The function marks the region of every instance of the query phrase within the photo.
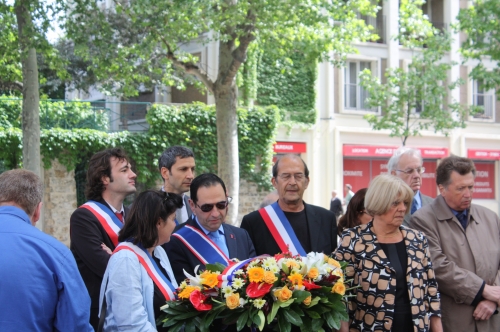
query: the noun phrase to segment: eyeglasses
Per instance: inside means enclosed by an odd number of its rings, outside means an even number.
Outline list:
[[[227,200],[225,201],[218,202],[214,204],[204,204],[200,206],[196,203],[195,204],[201,211],[205,212],[209,212],[213,210],[214,206],[218,209],[221,210],[225,209],[232,200],[232,197],[227,197]]]
[[[403,170],[395,170],[401,172],[402,172],[408,175],[410,175],[414,173],[415,171],[419,174],[421,174],[425,172],[425,167],[418,167],[418,168]]]
[[[277,176],[284,180],[282,181],[287,181],[291,179],[293,176],[296,181],[302,181],[305,177],[306,176],[302,173],[291,174],[287,173],[283,173]]]

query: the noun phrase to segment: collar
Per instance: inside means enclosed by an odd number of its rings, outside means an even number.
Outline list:
[[[420,192],[418,189],[417,191],[414,195],[414,199],[417,203],[417,207],[420,208],[422,205],[422,201],[421,197]]]
[[[463,215],[463,216],[467,217],[468,211],[467,209],[462,211],[463,212],[460,212],[450,208],[450,209],[455,216],[458,217],[459,215]]]
[[[110,203],[105,200],[104,200],[109,207],[111,208],[112,212],[116,214],[117,212],[122,214],[123,216],[124,214],[124,210],[123,203],[120,210],[115,209]]]
[[[1,206],[0,209],[0,214],[9,214],[17,217],[31,226],[31,221],[29,217],[26,213],[25,211],[20,208],[13,206],[7,205],[5,206]]]
[[[206,230],[199,222],[196,215],[193,214],[193,218],[196,222],[200,229],[208,236],[211,232],[211,231]],[[224,231],[224,230],[222,223],[217,231],[223,235],[225,234]]]

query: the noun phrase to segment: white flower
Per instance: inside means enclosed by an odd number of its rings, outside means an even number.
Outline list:
[[[253,305],[258,309],[260,309],[264,306],[266,302],[264,299],[256,299],[254,300],[253,301]]]
[[[235,289],[239,289],[244,286],[244,282],[243,280],[239,278],[235,278],[232,283],[232,287]]]
[[[197,265],[194,270],[194,272],[195,276],[193,276],[188,273],[183,269],[183,271],[186,277],[189,279],[191,287],[192,286],[202,286],[201,279],[201,277],[197,275],[197,272],[200,266],[201,265]]]
[[[237,275],[241,275],[245,272],[241,269],[239,269],[235,271],[234,274]]]
[[[240,297],[239,302],[240,303],[239,307],[243,307],[247,302],[247,300],[243,298]]]
[[[277,265],[276,260],[272,257],[270,257],[263,260],[262,267],[267,270],[271,270],[272,268],[277,267]]]
[[[232,294],[232,287],[230,286],[225,286],[223,287],[222,288],[222,294],[224,294],[224,298],[225,298]]]

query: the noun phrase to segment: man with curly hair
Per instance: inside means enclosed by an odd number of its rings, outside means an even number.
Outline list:
[[[122,227],[127,211],[123,206],[123,202],[126,196],[136,191],[135,182],[136,174],[132,171],[130,163],[124,151],[119,148],[112,148],[94,154],[90,159],[87,174],[87,181],[85,194],[88,202],[76,209],[70,219],[70,233],[71,243],[70,248],[75,258],[81,275],[91,298],[91,308],[90,323],[96,330],[98,325],[99,293],[104,273],[111,254],[117,244],[118,238],[117,233]]]

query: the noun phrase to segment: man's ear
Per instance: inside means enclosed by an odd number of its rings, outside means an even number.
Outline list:
[[[101,179],[102,183],[106,186],[110,183],[110,178],[107,176],[102,176]]]
[[[277,186],[276,178],[274,177],[272,177],[271,180],[272,184],[275,189],[278,189]]]
[[[193,213],[194,215],[195,213],[194,214],[195,209],[195,204],[192,199],[188,199],[189,204],[191,208],[191,210]]]
[[[160,171],[161,175],[164,180],[168,180],[170,174],[169,170],[165,167],[162,167]]]
[[[37,221],[40,219],[42,206],[43,204],[41,201],[36,207],[34,212],[31,218],[31,223],[34,227],[35,226]]]
[[[441,184],[439,184],[438,187],[440,194],[442,195],[445,189],[445,187]]]
[[[392,175],[396,175],[397,174],[395,170],[393,170],[389,173]]]

